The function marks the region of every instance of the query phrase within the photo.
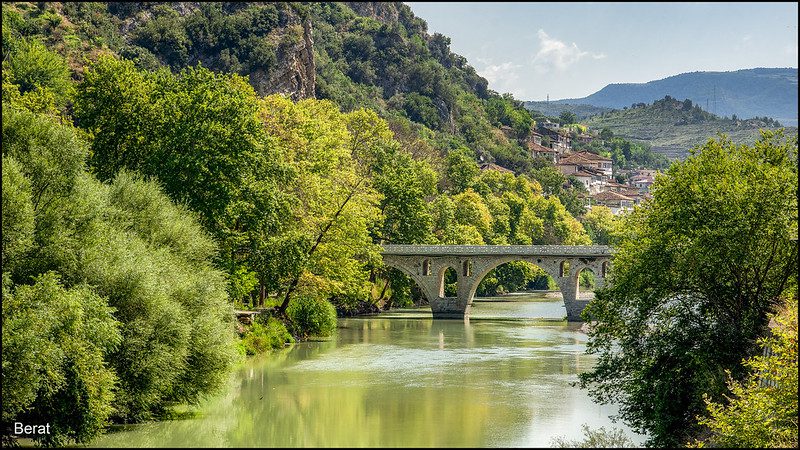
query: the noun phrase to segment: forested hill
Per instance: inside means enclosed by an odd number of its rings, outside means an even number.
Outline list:
[[[296,100],[312,97],[332,100],[345,112],[364,106],[376,111],[388,121],[397,138],[418,154],[441,152],[467,146],[475,158],[498,163],[522,173],[531,165],[519,143],[529,132],[531,117],[517,100],[488,91],[487,82],[462,57],[449,51],[449,38],[439,34],[428,34],[426,23],[401,2],[343,3],[206,3],[190,2],[146,3],[142,2],[42,3],[4,3],[4,20],[22,22],[12,27],[27,35],[42,38],[48,47],[66,56],[78,79],[85,65],[105,51],[133,60],[139,68],[152,70],[166,65],[174,71],[199,64],[218,72],[234,72],[248,77],[258,94],[286,93]]]
[[[705,143],[710,138],[722,132],[737,144],[753,145],[760,136],[760,129],[774,129],[781,128],[783,124],[769,117],[760,117],[744,119],[736,116],[723,118],[708,112],[690,99],[677,99],[668,95],[649,104],[637,103],[623,109],[609,111],[585,119],[581,122],[595,129],[608,128],[618,137],[648,144],[655,151],[671,158],[684,159],[691,148]],[[797,127],[788,127],[787,134],[797,134]]]
[[[669,95],[681,99],[688,99],[721,117],[736,115],[741,118],[764,117],[771,117],[785,125],[797,125],[798,99],[798,68],[755,68],[728,72],[698,72],[686,73],[644,83],[610,84],[599,91],[584,98],[556,100],[549,103],[587,104],[599,107],[619,109],[637,103],[649,103]]]

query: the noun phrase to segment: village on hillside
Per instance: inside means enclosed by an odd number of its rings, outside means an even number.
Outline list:
[[[614,170],[612,159],[586,150],[576,151],[572,145],[573,137],[570,128],[551,121],[547,120],[535,125],[526,142],[526,145],[531,157],[547,159],[553,163],[555,168],[566,177],[573,177],[584,185],[589,194],[579,194],[588,210],[595,206],[606,206],[616,215],[630,210],[650,196],[650,189],[659,170],[642,168],[629,170],[620,169]],[[513,171],[493,163],[482,163],[481,169],[513,173]],[[577,139],[586,144],[600,137],[588,132],[577,133]],[[625,175],[626,183],[618,183],[613,175]]]

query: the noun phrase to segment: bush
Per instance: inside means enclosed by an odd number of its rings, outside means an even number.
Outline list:
[[[246,327],[240,343],[240,348],[246,355],[253,355],[265,352],[269,350],[278,349],[283,347],[285,343],[295,342],[293,338],[283,323],[274,317],[265,318],[259,314],[251,326]]]
[[[286,312],[291,322],[291,330],[294,335],[304,337],[312,336],[325,337],[331,336],[334,332],[337,324],[335,307],[327,301],[321,298],[309,297],[296,297],[289,306]]]

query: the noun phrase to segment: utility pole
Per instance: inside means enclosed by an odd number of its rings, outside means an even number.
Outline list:
[[[716,85],[714,85],[713,95],[713,99],[714,109],[713,113],[716,115],[716,105],[717,107],[716,100]]]

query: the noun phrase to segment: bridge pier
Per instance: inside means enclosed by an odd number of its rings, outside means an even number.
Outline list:
[[[461,299],[458,297],[438,297],[429,300],[431,307],[433,319],[468,319],[470,314],[471,306],[471,302],[466,299]]]

